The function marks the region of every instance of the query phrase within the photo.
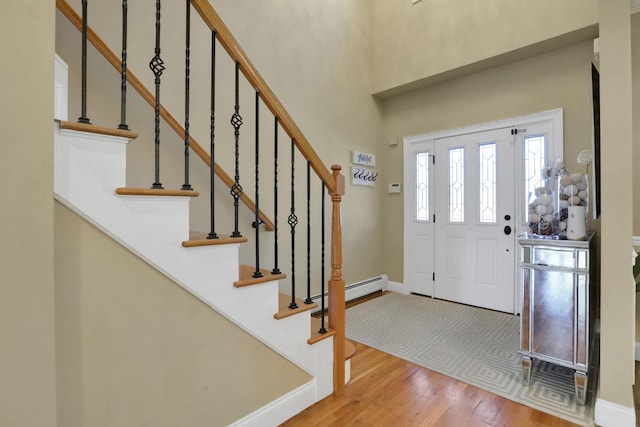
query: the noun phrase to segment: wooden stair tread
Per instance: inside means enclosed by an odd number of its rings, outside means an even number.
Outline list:
[[[350,341],[346,339],[345,340],[345,360],[349,360],[350,359],[354,356],[356,349],[354,344]]]
[[[209,233],[205,232],[194,231],[190,231],[189,236],[189,240],[181,242],[183,247],[191,247],[206,246],[223,244],[238,243],[242,243],[248,240],[246,237],[232,237],[224,235],[218,235],[218,238],[214,239],[207,239]]]
[[[326,333],[322,334],[319,331],[321,327],[321,319],[315,317],[311,317],[311,336],[306,342],[311,345],[330,337],[335,335],[335,331],[329,328],[325,320],[325,325]]]
[[[309,304],[305,304],[303,300],[299,298],[295,298],[295,302],[298,307],[294,309],[289,308],[291,301],[291,296],[283,293],[279,293],[279,310],[274,316],[275,319],[281,319],[300,313],[311,310],[319,306],[315,303]]]
[[[137,196],[157,196],[180,197],[195,197],[199,196],[199,192],[194,190],[159,189],[143,188],[124,187],[116,188],[116,193],[120,195]]]
[[[256,270],[257,269],[253,266],[241,264],[239,267],[239,280],[233,283],[235,287],[240,287],[263,283],[276,280],[280,280],[286,278],[286,274],[274,274],[270,271],[265,269],[258,269],[262,273],[262,277],[254,278],[253,275]]]
[[[88,124],[66,121],[59,121],[61,129],[73,130],[106,135],[128,138],[129,140],[136,139],[138,135],[136,132],[107,127],[92,125],[94,124]]]

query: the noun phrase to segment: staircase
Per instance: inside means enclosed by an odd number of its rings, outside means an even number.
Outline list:
[[[190,231],[190,201],[199,195],[198,191],[129,188],[126,181],[127,145],[137,136],[134,132],[66,121],[66,80],[63,66],[56,66],[56,116],[54,158],[55,165],[54,190],[56,199],[177,283],[193,295],[314,377],[308,384],[238,421],[237,425],[276,425],[334,392],[339,392],[349,379],[350,362],[346,356],[344,337],[344,283],[341,278],[341,259],[332,259],[332,275],[329,288],[329,329],[320,335],[318,324],[309,315],[318,304],[304,304],[302,300],[281,293],[279,283],[286,276],[253,266],[240,265],[239,250],[248,238],[220,236],[217,240],[207,239],[207,233]],[[312,168],[319,174],[333,195],[332,256],[336,255],[335,246],[341,247],[339,218],[340,182],[339,167],[333,167],[333,175],[323,166],[295,125],[285,125],[285,130],[295,134],[292,138]],[[222,25],[207,2],[193,1],[193,6],[211,22]],[[276,101],[269,101],[280,114],[276,116],[285,121],[291,119]],[[256,270],[261,271],[261,277],[254,277]],[[58,1],[58,7],[66,7],[64,2]],[[263,84],[258,74],[258,84]],[[259,223],[256,205],[256,218]]]

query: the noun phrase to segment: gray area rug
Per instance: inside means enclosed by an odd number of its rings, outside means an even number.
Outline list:
[[[573,370],[536,360],[533,367],[530,387],[523,386],[519,353],[519,317],[512,315],[420,296],[390,293],[350,308],[346,312],[346,334],[348,338],[517,402],[584,426],[593,426],[593,390],[589,391],[586,406],[577,406],[574,393]],[[594,380],[590,379],[588,388],[593,389]]]

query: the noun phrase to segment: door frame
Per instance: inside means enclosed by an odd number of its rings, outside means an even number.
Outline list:
[[[447,137],[454,137],[474,133],[503,129],[522,129],[537,123],[545,123],[549,128],[549,151],[547,155],[547,160],[551,165],[555,159],[563,159],[563,108],[558,108],[537,113],[477,124],[451,129],[411,136],[403,138],[403,182],[404,186],[403,221],[403,277],[405,281],[410,277],[410,268],[412,267],[408,261],[410,248],[411,228],[410,224],[414,221],[414,196],[413,191],[414,185],[411,181],[413,176],[410,166],[412,162],[413,145],[420,143],[424,143]],[[519,218],[524,218],[524,196],[516,185],[515,201],[516,205],[515,217],[516,237],[527,230]],[[514,303],[515,311],[519,313],[520,290],[515,276],[514,283],[516,287],[514,294]],[[522,182],[522,167],[515,167],[515,179],[517,183]],[[519,161],[522,157],[521,143],[514,150],[515,161]],[[514,259],[514,270],[517,274],[518,255]],[[520,143],[524,135],[514,136]]]

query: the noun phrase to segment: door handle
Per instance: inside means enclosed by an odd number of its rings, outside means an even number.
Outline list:
[[[510,235],[512,230],[510,226],[508,225],[504,227],[504,231],[505,235]]]

